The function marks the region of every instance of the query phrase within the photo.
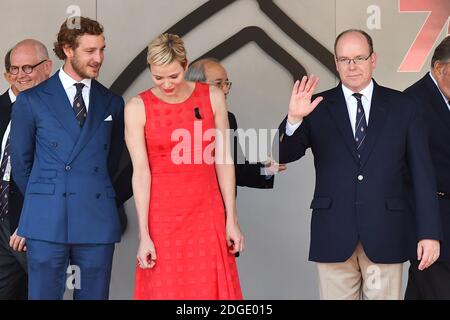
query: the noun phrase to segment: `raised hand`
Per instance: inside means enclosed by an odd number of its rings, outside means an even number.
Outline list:
[[[323,97],[318,97],[311,102],[311,99],[319,81],[319,78],[313,75],[308,77],[304,75],[300,83],[298,79],[295,83],[293,88],[289,105],[288,118],[289,123],[293,124],[297,123],[312,112],[316,107],[323,99]]]

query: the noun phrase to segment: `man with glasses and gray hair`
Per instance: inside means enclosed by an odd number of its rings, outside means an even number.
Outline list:
[[[450,300],[450,143],[450,36],[447,36],[436,48],[432,57],[431,70],[421,79],[405,90],[407,94],[417,101],[427,125],[430,148],[437,185],[437,196],[439,201],[443,230],[443,239],[441,243],[440,258],[429,268],[420,272],[418,260],[411,259],[408,283],[404,299],[441,299]]]
[[[235,115],[228,110],[228,117],[230,129],[234,131],[233,152],[233,158],[235,165],[236,182],[237,186],[266,189],[273,189],[274,178],[274,174],[285,170],[286,166],[277,163],[270,158],[264,163],[259,162],[255,163],[251,163],[246,160],[238,143],[237,135],[236,131],[238,127]],[[230,91],[232,83],[229,79],[226,70],[219,61],[213,58],[205,58],[192,63],[189,67],[185,75],[186,80],[193,81],[206,82],[221,89],[226,98]]]
[[[11,52],[11,65],[8,72],[15,77],[15,81],[13,83],[13,87],[17,88],[18,92],[22,92],[35,86],[45,80],[49,78],[52,67],[52,62],[49,58],[48,52],[45,46],[39,41],[31,39],[27,39],[18,43]]]
[[[401,299],[402,263],[411,258],[419,259],[418,269],[423,270],[431,266],[439,256],[439,242],[442,238],[438,203],[430,153],[423,121],[414,102],[403,93],[378,85],[372,78],[377,60],[371,37],[365,31],[350,29],[339,34],[335,42],[335,55],[336,67],[341,81],[337,87],[313,96],[319,78],[305,76],[294,84],[287,116],[280,126],[280,163],[292,162],[302,157],[309,147],[313,151],[316,174],[316,186],[312,203],[311,236],[309,260],[317,262],[319,278],[320,295],[322,299]],[[406,200],[414,196],[414,209]]]
[[[48,78],[51,72],[52,63],[49,59],[47,49],[41,42],[31,39],[26,39],[16,44],[5,56],[5,78],[11,86],[0,98],[0,191],[1,195],[0,200],[0,300],[27,299],[27,266],[25,253],[26,249],[25,239],[17,235],[17,228],[23,202],[23,197],[16,184],[11,174],[11,165],[9,151],[10,122],[13,105],[19,93],[36,85]]]

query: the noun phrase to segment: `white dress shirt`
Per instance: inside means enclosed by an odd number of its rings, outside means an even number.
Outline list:
[[[447,99],[441,90],[436,80],[433,76],[431,72],[429,72],[429,75],[435,84],[442,96],[445,102],[445,103],[449,109],[450,112],[450,99]]]
[[[73,106],[73,102],[76,94],[76,87],[73,85],[79,82],[75,80],[68,75],[63,69],[63,67],[61,67],[59,74],[59,78],[70,102],[71,106]],[[84,84],[84,86],[82,90],[82,94],[83,98],[86,108],[86,112],[88,112],[89,108],[89,97],[91,86],[92,79],[84,79],[80,81],[80,82]]]
[[[357,108],[357,101],[353,94],[354,92],[352,91],[344,85],[342,85],[342,89],[345,99],[350,122],[352,127],[353,135],[355,135],[355,131]],[[373,81],[371,81],[368,86],[359,92],[362,96],[361,98],[365,114],[367,125],[369,125],[369,118],[372,98],[374,85]],[[300,121],[294,124],[286,123],[286,129],[285,131],[286,135],[291,136],[300,125],[301,125],[302,121]]]

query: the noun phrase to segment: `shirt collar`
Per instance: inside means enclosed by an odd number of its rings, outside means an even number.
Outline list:
[[[78,81],[75,80],[66,73],[63,69],[63,67],[60,68],[59,77],[60,79],[64,89],[67,91],[70,88],[76,83],[78,83]],[[86,86],[84,87],[90,88],[92,80],[90,79],[84,79],[80,81],[79,82],[84,84]]]
[[[449,104],[449,99],[447,99],[441,90],[436,80],[433,76],[431,72],[429,72],[429,75],[435,84],[442,96],[444,100],[447,105]]]
[[[11,103],[14,103],[16,100],[16,96],[12,90],[13,89],[9,88],[8,92]]]
[[[369,85],[359,92],[361,94],[369,101],[371,101],[374,87],[374,83],[372,79],[369,84]],[[342,90],[344,94],[346,101],[348,101],[352,96],[354,92],[347,87],[343,84],[342,85]]]

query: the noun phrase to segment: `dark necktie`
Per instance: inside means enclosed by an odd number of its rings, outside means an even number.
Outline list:
[[[0,166],[0,219],[3,220],[8,213],[8,207],[9,187],[9,183],[10,177],[5,181],[4,178],[9,158],[10,135],[8,136],[3,153],[3,157]],[[10,172],[8,175],[10,176]]]
[[[362,98],[362,94],[358,93],[354,93],[353,95],[357,101],[356,123],[355,126],[355,139],[358,155],[360,158],[360,154],[363,148],[365,139],[366,138],[367,128],[367,123],[364,110],[362,103],[361,96]]]
[[[83,83],[75,83],[76,91],[77,89],[73,104],[73,109],[75,113],[76,117],[77,120],[80,126],[81,127],[82,127],[85,121],[87,115],[87,111],[85,103],[83,99],[82,92],[84,85]]]

